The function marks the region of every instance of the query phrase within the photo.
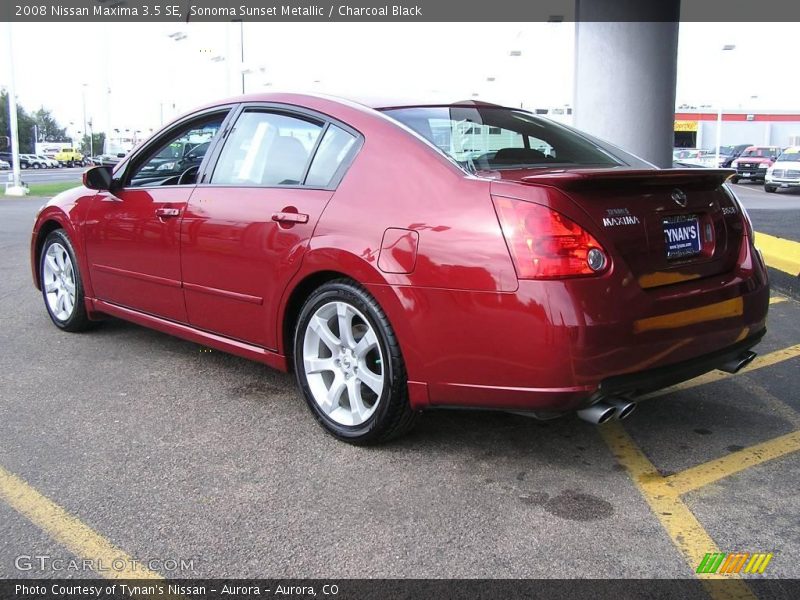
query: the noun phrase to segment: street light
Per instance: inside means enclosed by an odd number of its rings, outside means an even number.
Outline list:
[[[173,61],[167,61],[170,81],[169,88],[172,96],[171,103],[172,112],[174,113],[176,108],[175,89],[175,80],[177,76],[175,73]],[[175,42],[180,42],[188,38],[188,34],[182,31],[177,31],[166,35]],[[162,125],[163,123],[163,113],[162,115]]]
[[[87,121],[88,125],[89,147],[89,155],[92,156],[94,155],[93,148],[93,130],[92,126],[93,126],[91,118],[89,118],[88,123]]]
[[[19,147],[17,112],[14,77],[14,67],[12,33],[12,26],[11,22],[6,22],[7,31],[9,71],[8,100],[9,102],[9,120],[11,151],[12,155],[11,159],[12,167],[11,185],[6,187],[5,192],[6,195],[22,196],[27,194],[27,189],[22,184],[20,178]]]
[[[718,167],[720,163],[720,157],[721,139],[723,115],[722,108],[722,98],[719,98],[718,104],[716,138],[716,154],[715,163]],[[735,44],[725,44],[722,48],[722,53],[732,51],[736,48]],[[721,84],[719,88],[721,91]],[[722,70],[720,70],[721,74]]]
[[[83,129],[84,133],[88,131],[87,125],[86,104],[86,91],[88,84],[86,83],[82,83],[82,97],[83,119]],[[90,156],[91,154],[91,137],[90,139]]]

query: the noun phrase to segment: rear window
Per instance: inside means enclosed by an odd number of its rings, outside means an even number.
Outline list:
[[[529,113],[507,108],[463,106],[442,106],[387,109],[384,113],[405,125],[432,143],[468,171],[522,168],[585,167],[608,167],[623,166],[622,162],[591,141],[558,124],[536,117]]]

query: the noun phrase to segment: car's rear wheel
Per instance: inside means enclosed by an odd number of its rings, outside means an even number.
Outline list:
[[[76,332],[89,329],[92,324],[88,317],[84,302],[84,292],[77,260],[70,240],[63,230],[57,229],[47,236],[42,249],[40,261],[40,280],[45,306],[54,324],[65,331]]]
[[[354,444],[378,444],[411,429],[416,416],[409,405],[405,367],[398,343],[388,319],[379,305],[363,288],[348,280],[336,280],[319,287],[305,302],[298,319],[294,341],[294,365],[298,383],[308,405],[318,422],[333,436]]]

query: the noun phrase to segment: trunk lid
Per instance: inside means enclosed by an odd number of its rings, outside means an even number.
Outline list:
[[[492,172],[496,178],[531,185],[555,187],[564,192],[587,216],[602,236],[601,243],[610,245],[609,251],[621,257],[633,273],[642,288],[654,288],[725,273],[735,268],[744,234],[744,221],[736,203],[722,185],[734,171],[723,169],[690,169],[657,170],[623,169],[597,169],[533,171],[523,169]]]

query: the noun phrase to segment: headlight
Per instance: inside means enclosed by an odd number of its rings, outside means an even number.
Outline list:
[[[767,163],[762,163],[758,165],[759,170],[760,169],[764,169],[769,168],[770,165]]]
[[[731,163],[731,165],[733,168],[737,168],[739,163],[737,162],[739,161],[735,160]]]
[[[163,171],[170,170],[174,170],[175,166],[175,162],[166,162],[157,167],[157,170]]]

